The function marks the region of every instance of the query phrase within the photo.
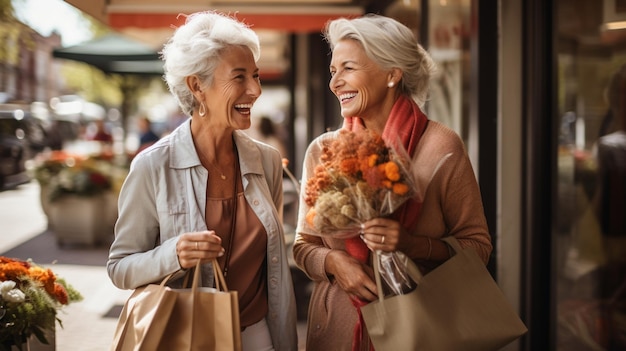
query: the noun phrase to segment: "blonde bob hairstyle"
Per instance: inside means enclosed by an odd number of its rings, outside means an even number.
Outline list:
[[[233,46],[243,46],[249,48],[256,63],[260,56],[260,46],[257,34],[245,24],[232,17],[212,11],[193,13],[187,16],[185,24],[176,29],[173,35],[164,46],[160,56],[164,62],[164,77],[170,92],[174,95],[184,114],[191,116],[196,105],[194,97],[186,84],[186,77],[196,75],[208,86],[212,82],[214,72],[219,62],[224,49]]]
[[[328,22],[323,33],[325,39],[329,44],[332,51],[338,42],[349,39],[357,41],[363,48],[368,57],[384,69],[398,68],[403,72],[400,84],[401,92],[413,98],[421,108],[424,104],[428,96],[430,78],[435,71],[436,65],[428,53],[417,41],[412,31],[406,26],[391,18],[373,14],[369,14],[353,19],[339,18]]]

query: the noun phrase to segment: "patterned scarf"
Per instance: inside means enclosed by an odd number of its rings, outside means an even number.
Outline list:
[[[401,95],[393,106],[383,132],[382,137],[389,146],[397,148],[402,147],[407,151],[408,155],[412,157],[428,122],[427,118],[416,103],[405,95]],[[398,221],[407,230],[411,231],[415,228],[423,203],[413,198],[408,200],[395,211],[390,217]],[[351,296],[351,301],[357,310],[359,318],[354,329],[352,351],[361,351],[361,342],[364,336],[364,323],[360,308],[369,302]],[[360,237],[357,236],[346,240],[345,244],[346,250],[351,256],[363,263],[368,263],[369,250]],[[356,132],[365,128],[360,117],[345,118],[343,128]],[[374,349],[370,341],[370,351]]]

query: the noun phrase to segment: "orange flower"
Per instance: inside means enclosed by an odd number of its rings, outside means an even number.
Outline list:
[[[0,261],[0,281],[15,280],[22,276],[28,275],[28,271],[29,265],[25,262],[7,261],[3,263]]]
[[[372,154],[367,158],[368,162],[368,164],[367,162],[368,167],[374,167],[376,164],[378,159],[378,155],[376,154]]]
[[[56,277],[51,270],[36,266],[31,266],[28,271],[28,275],[33,279],[41,283],[44,288],[49,295],[54,295],[55,288],[54,284],[55,284]]]
[[[315,209],[313,208],[312,208],[307,212],[306,217],[306,222],[311,226],[313,226],[314,220],[316,213]]]
[[[305,217],[306,224],[315,231],[311,234],[322,234],[326,232],[351,231],[361,223],[376,217],[389,215],[412,194],[413,184],[400,155],[394,150],[387,146],[380,136],[370,131],[352,132],[345,130],[339,130],[336,138],[324,140],[321,149],[320,161],[307,181],[304,192],[304,201],[310,208]]]
[[[395,162],[391,161],[384,164],[384,169],[386,177],[390,180],[395,182],[396,181],[400,180],[401,176],[399,167]]]
[[[393,192],[398,195],[403,196],[409,192],[409,190],[410,190],[408,185],[404,183],[394,183],[392,189]]]
[[[359,169],[359,160],[355,157],[351,157],[353,158],[348,158],[340,161],[339,165],[339,169],[341,173],[348,175],[352,175],[356,173]]]
[[[65,305],[69,303],[69,298],[68,293],[64,286],[60,284],[56,283],[54,283],[54,287],[52,295],[56,298],[57,301],[62,304]]]

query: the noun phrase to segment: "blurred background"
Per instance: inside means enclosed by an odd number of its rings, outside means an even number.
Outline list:
[[[59,270],[80,282],[89,299],[69,311],[92,317],[106,340],[111,337],[111,320],[101,320],[103,315],[114,316],[126,295],[108,286],[102,270],[116,215],[116,194],[136,153],[186,120],[164,85],[158,51],[183,19],[177,15],[211,9],[233,14],[253,27],[261,39],[260,71],[263,93],[253,108],[253,124],[248,133],[279,148],[298,179],[306,145],[319,134],[342,124],[337,102],[328,89],[329,49],[320,32],[328,19],[378,13],[393,17],[409,26],[439,65],[425,110],[429,118],[451,126],[464,140],[480,185],[494,248],[489,270],[530,329],[528,334],[507,350],[626,350],[626,202],[625,91],[619,72],[626,62],[626,0],[180,0],[0,0],[0,244],[0,254],[56,263]],[[98,339],[78,323],[71,323],[57,333],[57,346],[64,350],[86,350]],[[288,244],[293,239],[297,201],[294,181],[285,176],[285,225]],[[300,320],[305,321],[309,280],[294,268]],[[84,345],[76,337],[84,334]]]

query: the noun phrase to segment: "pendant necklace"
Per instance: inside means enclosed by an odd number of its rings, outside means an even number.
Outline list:
[[[197,150],[202,159],[204,159],[209,166],[210,166],[216,170],[219,174],[221,179],[225,181],[227,178],[225,174],[214,164],[211,161],[210,163],[208,159],[199,149]]]
[[[226,180],[227,178],[221,170],[217,168],[218,167],[211,163],[209,163],[215,170],[219,172],[220,176],[220,177],[222,180]]]

